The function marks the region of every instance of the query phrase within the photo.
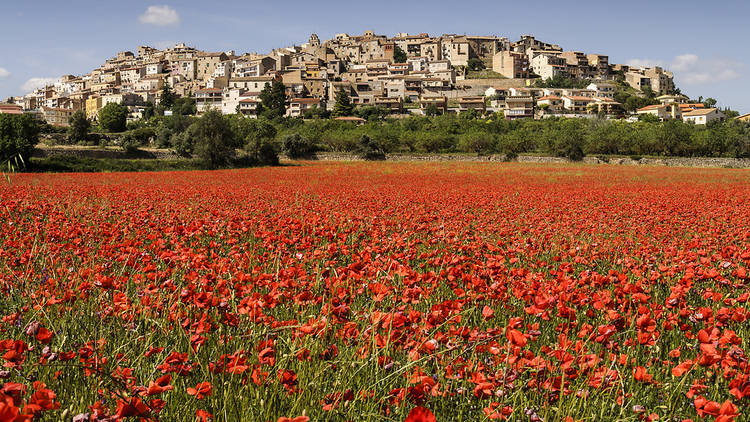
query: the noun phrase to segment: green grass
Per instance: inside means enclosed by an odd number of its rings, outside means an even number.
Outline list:
[[[501,74],[488,69],[484,70],[474,71],[471,70],[467,72],[466,79],[508,79]]]

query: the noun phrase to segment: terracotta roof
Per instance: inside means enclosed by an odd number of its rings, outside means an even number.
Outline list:
[[[683,113],[683,116],[688,116],[686,117],[695,116],[702,116],[710,114],[718,110],[715,108],[706,108],[704,109],[698,109]]]
[[[460,103],[484,103],[485,99],[482,97],[462,97],[464,98],[459,98],[458,101]]]
[[[295,98],[290,101],[290,103],[312,104],[316,104],[321,102],[321,100],[317,98]]]
[[[530,96],[508,96],[510,97],[506,97],[505,101],[507,102],[509,101],[513,102],[516,101],[521,102],[525,102],[532,101],[532,97]]]
[[[336,120],[343,121],[360,122],[366,122],[366,120],[358,117],[337,117],[333,119]]]
[[[22,107],[18,106],[19,105],[7,104],[0,104],[0,114],[23,114],[23,112]]]
[[[544,100],[561,100],[561,98],[556,96],[548,95],[546,96],[544,96],[538,99],[539,101]]]
[[[594,101],[594,99],[590,97],[578,96],[564,96],[564,98],[567,98],[574,101],[586,101],[590,102]]]
[[[636,111],[647,111],[656,110],[663,107],[667,107],[664,105],[658,104],[656,105],[650,105],[639,109]]]
[[[274,77],[270,76],[260,76],[256,77],[244,77],[232,78],[229,80],[230,82],[245,81],[270,81],[274,79]]]

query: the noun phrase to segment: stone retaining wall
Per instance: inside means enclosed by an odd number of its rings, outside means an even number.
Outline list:
[[[173,160],[186,159],[168,150],[139,150],[134,153],[126,153],[125,151],[112,149],[60,146],[62,147],[36,147],[31,156],[40,158],[56,156],[71,156],[79,158],[110,159],[154,159]]]
[[[586,164],[640,165],[650,165],[696,167],[748,168],[750,168],[750,159],[720,158],[693,158],[675,157],[653,158],[643,158],[636,160],[629,158],[613,158],[589,156],[584,158],[582,162]],[[504,155],[492,155],[482,156],[459,154],[396,154],[387,156],[386,161],[401,162],[434,162],[445,161],[468,162],[500,162],[505,161]],[[318,153],[314,159],[321,161],[363,161],[354,154],[343,153]],[[566,158],[538,156],[519,156],[515,161],[525,163],[567,163],[572,162]]]

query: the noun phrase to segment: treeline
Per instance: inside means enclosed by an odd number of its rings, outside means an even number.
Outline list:
[[[145,147],[165,148],[187,157],[196,157],[208,168],[254,165],[272,165],[278,163],[278,154],[282,152],[293,158],[309,157],[318,152],[338,152],[355,153],[370,159],[378,159],[394,153],[446,153],[503,154],[510,160],[522,153],[552,155],[577,160],[587,155],[716,157],[750,158],[750,125],[735,119],[702,127],[677,120],[627,122],[622,120],[582,119],[504,120],[501,115],[479,118],[472,114],[432,116],[415,116],[399,119],[374,119],[363,124],[332,119],[264,118],[255,119],[236,115],[222,115],[217,111],[210,111],[199,117],[185,115],[155,116],[129,125],[130,129],[121,133],[115,142],[128,152]],[[6,161],[17,155],[27,159],[38,139],[39,125],[29,116],[0,115],[0,158]],[[67,136],[68,142],[75,143],[72,136]],[[93,138],[89,136],[86,142],[90,144]]]
[[[235,115],[223,116],[212,113],[198,119],[186,116],[172,116],[155,118],[134,132],[152,130],[152,143],[161,148],[170,148],[181,154],[196,153],[196,142],[205,137],[205,126],[222,127],[230,145],[252,153],[254,157],[271,156],[274,150],[298,157],[319,152],[371,153],[376,150],[385,153],[447,153],[504,154],[511,159],[522,153],[537,153],[579,159],[587,155],[714,157],[750,157],[750,125],[734,119],[703,126],[672,119],[664,122],[581,119],[505,120],[501,115],[480,119],[472,115],[413,116],[401,119],[373,119],[364,124],[328,119],[314,119],[306,120],[293,118],[255,119]],[[143,135],[138,142],[149,143]]]
[[[706,127],[675,120],[660,122],[628,122],[619,120],[583,119],[506,120],[501,118],[471,119],[453,115],[432,117],[415,117],[356,125],[328,120],[289,120],[278,124],[278,138],[282,139],[289,134],[298,134],[323,151],[354,152],[358,151],[360,138],[365,134],[386,153],[449,153],[504,154],[511,159],[522,153],[538,153],[580,159],[587,155],[657,156],[750,157],[750,127],[743,122],[732,120]]]

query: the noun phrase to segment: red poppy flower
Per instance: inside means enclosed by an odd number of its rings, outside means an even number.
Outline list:
[[[200,400],[212,394],[212,385],[208,382],[202,382],[197,384],[195,388],[190,388],[190,387],[186,390],[189,395],[193,396],[197,399]]]
[[[436,422],[436,419],[434,415],[430,410],[420,406],[419,406],[412,409],[404,421],[405,422]]]

